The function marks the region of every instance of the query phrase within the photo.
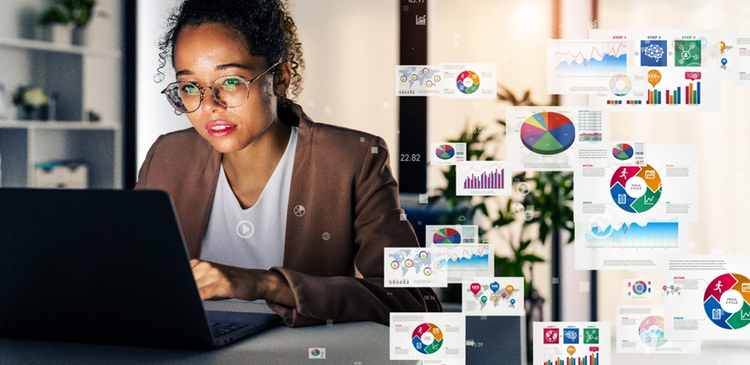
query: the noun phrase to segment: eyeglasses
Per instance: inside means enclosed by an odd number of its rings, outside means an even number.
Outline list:
[[[280,64],[282,61],[279,61],[254,78],[248,81],[244,77],[237,75],[224,76],[215,80],[210,88],[212,96],[216,102],[225,107],[234,108],[244,105],[249,97],[249,85],[256,81],[261,77]],[[209,86],[201,86],[194,82],[178,82],[169,83],[161,93],[166,95],[168,101],[175,110],[176,113],[190,113],[198,110],[205,96],[203,90]]]

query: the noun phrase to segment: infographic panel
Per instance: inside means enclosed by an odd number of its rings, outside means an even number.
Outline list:
[[[642,305],[630,305],[628,306],[617,306],[617,324],[616,333],[617,337],[616,352],[621,353],[662,353],[666,354],[701,353],[701,340],[671,339],[669,333],[665,332],[664,315],[664,306]]]
[[[493,99],[497,98],[497,67],[496,63],[442,63],[440,66],[442,78],[440,90],[441,89],[441,98],[472,99]]]
[[[468,161],[456,163],[456,180],[457,188],[456,195],[461,196],[511,196],[512,188],[511,178],[512,174],[505,161]]]
[[[578,164],[578,150],[592,148],[605,148],[609,139],[610,123],[608,112],[598,109],[574,107],[507,107],[506,112],[506,154],[508,163],[517,171],[572,171],[574,165]]]
[[[422,248],[418,247],[410,248],[398,248],[386,247],[384,250],[384,287],[447,287],[448,274],[448,270],[437,270],[438,266],[442,267],[444,263],[439,263],[436,257],[436,251],[432,248]]]
[[[618,228],[625,224],[638,223],[643,226],[650,221],[668,221],[677,218],[681,221],[698,222],[698,179],[699,175],[698,164],[698,145],[671,145],[649,144],[649,163],[643,166],[596,167],[585,165],[575,170],[575,222],[587,223],[596,216],[603,215],[609,217]]]
[[[431,143],[430,165],[454,165],[458,162],[462,162],[466,161],[466,143]]]
[[[737,56],[734,68],[736,74],[736,78],[734,84],[738,86],[750,86],[750,35],[738,35],[735,42],[737,49]]]
[[[426,243],[427,247],[431,247],[437,244],[475,244],[479,243],[479,230],[478,225],[426,225],[425,234]]]
[[[441,80],[442,76],[439,66],[429,65],[397,65],[395,68],[395,96],[439,96],[441,93]]]
[[[667,296],[663,299],[666,316],[665,321],[665,329],[671,338],[680,339],[733,340],[750,340],[750,264],[750,256],[744,255],[683,255],[666,257],[665,281],[678,288],[680,294]]]
[[[610,336],[610,324],[606,322],[533,322],[533,365],[587,364],[610,365],[611,361]]]
[[[577,40],[548,40],[547,47],[547,94],[591,94],[595,92],[605,93],[610,91],[610,81],[614,75],[623,75],[627,73],[628,42],[624,40],[591,40],[587,39]]]
[[[462,284],[462,312],[466,315],[474,315],[521,316],[525,314],[524,299],[524,277],[485,277],[483,278],[474,278],[470,280],[464,280]]]
[[[458,360],[465,361],[466,338],[465,323],[465,316],[461,313],[426,313],[412,312],[406,313],[390,312],[390,360]]]
[[[462,283],[465,279],[477,277],[490,277],[494,276],[494,244],[437,244],[429,248],[434,255],[434,270],[441,275],[447,275],[447,283]]]
[[[623,279],[622,291],[624,300],[650,300],[656,297],[656,290],[654,281],[649,278],[636,278],[634,279]]]
[[[598,91],[590,95],[590,106],[607,108],[620,111],[720,111],[721,78],[720,57],[716,56],[715,45],[721,43],[721,31],[688,29],[680,30],[644,30],[632,29],[622,30],[600,29],[589,29],[589,38],[604,41],[618,41],[627,42],[627,73],[611,73],[606,91]]]

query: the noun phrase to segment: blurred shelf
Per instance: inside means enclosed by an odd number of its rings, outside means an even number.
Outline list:
[[[24,129],[47,130],[113,130],[115,131],[120,130],[121,126],[115,123],[97,122],[93,122],[73,121],[75,122],[57,121],[9,120],[0,120],[0,129]]]
[[[6,37],[0,37],[0,46],[13,47],[22,49],[55,52],[84,55],[107,58],[119,59],[122,55],[121,51],[112,49],[112,50],[70,45],[37,40],[8,38]]]

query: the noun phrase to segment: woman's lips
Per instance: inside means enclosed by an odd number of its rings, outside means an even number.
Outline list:
[[[237,125],[231,123],[219,121],[213,121],[206,124],[206,129],[211,137],[223,137],[228,135],[232,133],[236,129]]]

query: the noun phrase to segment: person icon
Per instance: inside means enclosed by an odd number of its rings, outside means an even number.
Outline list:
[[[724,285],[722,285],[720,280],[719,280],[714,290],[719,292],[720,294],[721,292],[721,287]]]
[[[620,178],[626,179],[627,177],[627,169],[623,169],[621,172]]]

